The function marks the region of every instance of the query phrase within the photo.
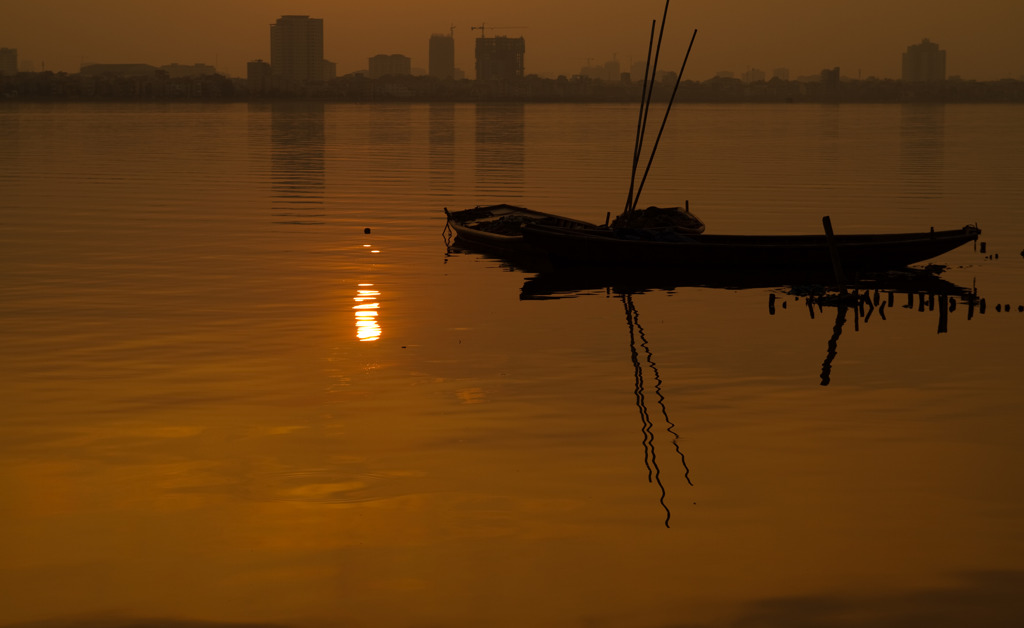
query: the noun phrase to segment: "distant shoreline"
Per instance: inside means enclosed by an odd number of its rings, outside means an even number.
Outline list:
[[[631,103],[640,101],[641,84],[632,81],[613,82],[579,77],[550,79],[531,76],[511,81],[442,80],[421,76],[396,76],[373,79],[357,74],[289,90],[267,88],[254,90],[246,79],[235,79],[216,74],[174,78],[159,74],[130,76],[108,74],[100,76],[45,72],[0,76],[0,102],[269,102],[298,100],[332,102],[414,102]],[[682,81],[675,100],[680,103],[1024,103],[1024,80],[977,81],[957,79],[916,84],[892,79],[793,81],[776,79],[749,83],[733,78],[715,78],[704,81]],[[674,81],[656,83],[654,101],[668,101]]]

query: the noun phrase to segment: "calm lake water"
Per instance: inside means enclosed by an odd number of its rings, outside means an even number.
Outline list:
[[[506,202],[599,222],[624,204],[636,117],[632,105],[4,105],[0,114],[0,626],[271,626],[304,627],[537,626],[1018,626],[1024,624],[1024,421],[1024,312],[1024,108],[1018,106],[678,106],[674,108],[641,204],[689,205],[717,233],[818,233],[827,214],[838,232],[944,229],[979,223],[986,251],[968,245],[940,258],[947,288],[987,300],[984,313],[961,296],[945,318],[925,297],[881,291],[878,306],[837,326],[836,308],[809,306],[796,289],[677,287],[626,295],[594,285],[529,300],[534,275],[445,244],[443,209]]]

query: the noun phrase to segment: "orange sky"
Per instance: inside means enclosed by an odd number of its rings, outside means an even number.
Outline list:
[[[625,67],[631,59],[643,61],[651,20],[662,13],[662,0],[608,2],[600,0],[521,0],[514,2],[475,0],[341,2],[333,0],[4,0],[0,15],[0,47],[18,48],[21,63],[32,63],[32,69],[76,72],[82,63],[209,63],[228,75],[244,76],[246,60],[269,59],[269,24],[282,14],[304,14],[325,19],[325,57],[337,63],[339,75],[365,68],[370,55],[399,53],[411,57],[413,67],[426,68],[428,35],[455,27],[457,65],[473,78],[472,24],[515,28],[493,32],[526,38],[526,72],[550,76],[576,73],[590,59],[601,63],[616,54]],[[901,52],[927,36],[947,51],[947,74],[982,80],[1024,77],[1024,40],[1018,31],[1024,20],[1024,3],[1019,0],[843,0],[828,3],[820,0],[720,0],[700,4],[677,0],[670,9],[667,32],[672,44],[663,51],[664,69],[679,67],[691,30],[700,30],[687,71],[688,78],[703,80],[722,70],[740,73],[754,67],[768,72],[784,66],[794,78],[839,65],[845,76],[899,78]]]

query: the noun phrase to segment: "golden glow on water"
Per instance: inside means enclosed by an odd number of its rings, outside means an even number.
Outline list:
[[[341,625],[410,626],[784,626],[1024,625],[1019,591],[1024,589],[1024,478],[1019,355],[1024,354],[1022,227],[1024,121],[1016,107],[958,106],[912,110],[896,106],[685,106],[651,173],[650,204],[686,199],[715,232],[816,232],[825,206],[839,231],[887,231],[981,222],[989,254],[966,247],[944,257],[942,280],[988,298],[987,313],[958,302],[939,334],[940,316],[904,294],[872,315],[849,314],[838,335],[837,312],[780,292],[772,315],[767,289],[654,288],[634,296],[632,312],[604,287],[572,291],[572,298],[522,299],[535,276],[481,255],[446,250],[441,206],[507,201],[594,221],[622,190],[621,148],[633,146],[633,106],[537,105],[483,112],[477,126],[475,106],[325,105],[323,114],[240,105],[68,105],[0,104],[0,347],[0,626],[267,625],[312,628]],[[288,202],[269,175],[302,186]],[[980,189],[986,202],[963,206]]]
[[[377,299],[381,295],[378,290],[373,289],[374,284],[368,283],[361,283],[354,299],[356,305],[352,307],[355,312],[356,330],[357,339],[362,342],[370,342],[378,340],[381,336],[382,332],[379,322],[379,314],[380,304]]]

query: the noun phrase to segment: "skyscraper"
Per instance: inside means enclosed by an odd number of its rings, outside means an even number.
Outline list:
[[[271,71],[277,86],[286,89],[300,87],[312,82],[320,82],[324,80],[323,37],[323,20],[303,15],[284,15],[270,26],[271,42]]]
[[[455,55],[454,48],[454,39],[453,35],[432,34],[430,38],[429,45],[429,76],[441,79],[453,79],[455,67],[454,62]]]
[[[260,59],[248,62],[247,65],[247,87],[251,95],[262,95],[266,94],[271,90],[272,84],[272,76],[270,64]]]
[[[907,81],[921,82],[942,81],[946,79],[946,51],[940,50],[938,45],[925,38],[920,44],[909,46],[902,56],[902,80]]]
[[[5,48],[0,48],[0,75],[16,75],[18,72],[18,60],[17,49]]]
[[[380,78],[384,76],[407,76],[411,74],[411,59],[406,56],[398,54],[384,55],[386,54],[381,54],[368,58],[368,72],[369,78]]]
[[[506,80],[524,77],[524,65],[525,41],[523,37],[513,38],[500,36],[491,38],[483,37],[476,39],[476,80]]]

